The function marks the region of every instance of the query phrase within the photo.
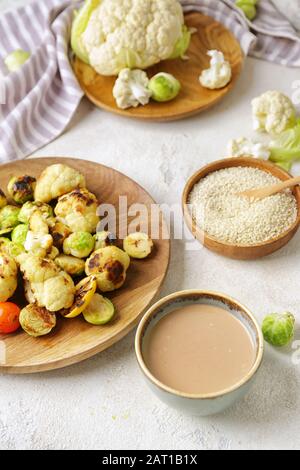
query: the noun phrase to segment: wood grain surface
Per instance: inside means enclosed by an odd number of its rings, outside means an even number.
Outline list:
[[[297,201],[298,207],[298,214],[297,219],[287,232],[278,237],[257,245],[249,246],[240,246],[218,241],[218,240],[204,232],[199,228],[193,219],[188,205],[189,195],[194,185],[207,175],[218,170],[231,167],[254,167],[269,173],[283,181],[292,177],[282,169],[268,161],[245,157],[238,158],[229,158],[216,161],[204,167],[197,172],[190,178],[185,187],[182,198],[183,211],[186,224],[197,240],[210,250],[215,252],[223,256],[235,259],[246,260],[260,258],[268,255],[280,249],[289,242],[298,230],[300,223],[300,187],[295,187],[293,191]]]
[[[113,322],[104,326],[93,326],[85,322],[81,316],[71,320],[58,317],[58,324],[50,335],[38,338],[32,338],[21,330],[12,335],[0,335],[1,353],[6,348],[6,362],[1,354],[0,373],[30,373],[56,369],[76,363],[92,356],[109,347],[121,339],[136,325],[142,314],[158,293],[167,272],[169,262],[170,240],[161,238],[154,241],[156,247],[150,257],[144,260],[132,260],[125,285],[119,290],[107,295],[112,300],[116,307],[117,313]],[[149,208],[154,202],[150,195],[134,181],[122,174],[110,168],[94,163],[77,159],[57,158],[41,158],[9,163],[0,167],[0,188],[6,190],[7,184],[11,176],[29,174],[36,177],[49,165],[56,163],[64,163],[80,171],[85,175],[88,189],[97,195],[100,203],[109,203],[118,206],[119,196],[128,196],[128,206],[135,203],[140,203]],[[25,304],[22,282],[20,282],[20,288],[14,299],[20,304]],[[118,221],[127,216],[125,210],[121,213],[117,213]],[[160,223],[160,229],[168,230],[162,217]]]
[[[196,114],[218,103],[234,86],[242,69],[244,58],[239,43],[232,33],[221,24],[211,18],[198,13],[194,12],[186,15],[186,24],[191,27],[196,28],[197,32],[193,35],[188,52],[189,60],[185,61],[180,59],[165,61],[147,70],[149,78],[157,73],[162,71],[173,74],[181,83],[182,89],[176,100],[166,103],[157,103],[151,100],[148,105],[122,110],[117,107],[112,92],[116,77],[107,77],[99,75],[89,66],[77,59],[73,65],[75,73],[87,97],[97,106],[114,113],[128,117],[154,121],[170,121],[185,118]],[[225,88],[218,90],[211,90],[204,88],[200,85],[199,78],[201,72],[209,67],[210,59],[207,55],[207,50],[216,49],[222,51],[232,67],[232,80]]]

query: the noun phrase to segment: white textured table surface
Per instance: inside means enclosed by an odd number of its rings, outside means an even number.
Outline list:
[[[0,376],[0,449],[202,449],[251,449],[300,448],[300,366],[294,366],[291,360],[292,350],[276,351],[267,348],[264,364],[253,390],[246,399],[222,415],[204,419],[184,416],[160,403],[146,387],[136,364],[133,346],[134,332],[114,347],[85,362],[59,371],[29,376]],[[251,133],[250,100],[268,89],[279,89],[291,95],[293,82],[299,75],[299,70],[284,69],[275,65],[248,59],[242,78],[232,94],[212,110],[189,120],[168,124],[147,124],[113,116],[97,109],[84,100],[67,132],[37,154],[47,156],[73,156],[103,163],[124,172],[144,186],[158,202],[178,203],[186,178],[204,164],[224,155],[227,141],[233,137]],[[249,307],[259,319],[271,311],[290,310],[300,317],[300,233],[287,248],[265,259],[254,262],[239,262],[221,258],[205,250],[197,252],[186,252],[182,241],[173,242],[172,259],[169,273],[161,295],[185,288],[198,288],[219,290],[234,296]],[[21,1],[0,0],[0,8],[25,3]]]

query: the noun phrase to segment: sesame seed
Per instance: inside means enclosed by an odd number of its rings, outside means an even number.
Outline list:
[[[189,197],[189,202],[194,221],[205,232],[219,241],[242,246],[254,245],[268,241],[283,234],[296,222],[298,209],[296,199],[290,190],[256,201],[252,201],[246,197],[241,196],[237,194],[247,190],[260,188],[279,183],[279,179],[268,173],[259,169],[248,167],[231,167],[214,172],[201,179],[193,188]]]

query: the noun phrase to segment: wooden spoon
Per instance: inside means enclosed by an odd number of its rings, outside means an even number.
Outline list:
[[[252,200],[260,200],[278,193],[286,189],[291,188],[299,184],[300,184],[300,176],[295,177],[277,184],[270,186],[262,188],[252,190],[248,190],[241,193],[239,193],[239,196],[247,197],[251,199]]]

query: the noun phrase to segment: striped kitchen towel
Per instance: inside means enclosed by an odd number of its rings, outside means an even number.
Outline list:
[[[72,0],[37,0],[32,3],[11,12],[6,12],[0,16],[0,104],[0,157],[0,162],[23,158],[50,142],[62,133],[69,123],[78,106],[83,94],[71,69],[68,56],[68,44],[74,8],[78,8],[78,3]],[[180,0],[186,12],[196,10],[213,17],[227,26],[238,38],[245,53],[285,65],[300,66],[300,38],[298,33],[269,0],[260,0],[259,14],[254,22],[250,23],[239,9],[235,7],[234,0]],[[7,54],[18,48],[30,51],[31,56],[21,69],[8,75],[3,60]]]
[[[1,94],[3,103],[0,107],[0,161],[4,162],[10,160],[24,158],[59,136],[66,128],[78,106],[83,94],[73,73],[68,58],[68,41],[75,3],[69,0],[39,0],[19,9],[6,12],[0,16],[0,58],[5,58],[9,52],[20,48],[31,52],[31,58],[16,72],[7,74],[3,60],[0,60],[0,70],[4,76],[0,82]]]

